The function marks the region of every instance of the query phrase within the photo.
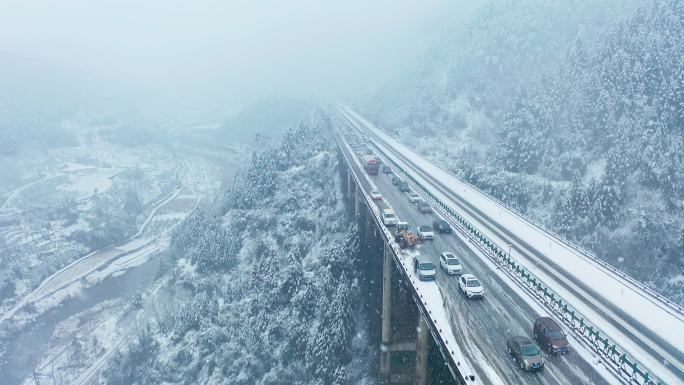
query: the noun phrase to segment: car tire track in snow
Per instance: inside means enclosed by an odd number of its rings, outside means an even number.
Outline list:
[[[664,333],[680,339],[672,325],[653,329],[644,329],[640,323],[633,325],[634,319],[612,303],[594,299],[603,299],[595,291],[583,284],[579,284],[577,276],[568,274],[547,256],[540,254],[517,236],[513,236],[512,242],[517,248],[514,255],[523,266],[543,281],[559,283],[554,289],[564,300],[573,299],[570,303],[579,313],[588,318],[599,328],[601,333],[612,337],[620,349],[625,349],[637,358],[638,363],[656,371],[660,377],[665,377],[667,381],[678,383],[677,379],[684,376],[684,354],[669,341],[663,340],[660,334]],[[434,186],[438,195],[442,194],[442,198],[463,210],[467,218],[475,218],[475,222],[484,224],[480,230],[491,233],[489,237],[499,244],[505,244],[506,237],[500,234],[512,235],[510,230],[494,221],[490,224],[488,217],[484,219],[481,211],[462,198],[456,190],[450,190],[445,185],[445,181],[427,173],[420,165],[413,168],[418,178],[426,180]],[[398,150],[373,143],[380,152],[386,151],[399,159],[400,163],[410,164],[409,156]],[[364,124],[369,131],[378,130],[373,125],[357,115],[352,119],[343,112],[345,119],[358,129]],[[638,314],[649,323],[658,324],[660,320],[642,312]],[[372,135],[384,142],[379,133],[373,132]],[[424,164],[430,162],[416,154]],[[617,282],[629,287],[629,285],[617,278]],[[610,366],[613,371],[616,365]],[[472,189],[468,186],[465,191]]]
[[[502,330],[510,330],[513,325],[525,325],[514,333],[502,334],[495,340],[490,340],[490,344],[500,343],[500,349],[493,351],[494,357],[500,357],[501,351],[505,351],[505,339],[513,334],[529,335],[533,321],[539,315],[547,315],[544,309],[538,309],[530,304],[520,293],[511,287],[507,281],[496,273],[496,269],[486,264],[476,254],[480,251],[473,249],[455,233],[447,236],[437,236],[434,241],[429,241],[421,246],[421,250],[429,251],[431,255],[435,258],[434,262],[438,265],[437,256],[443,251],[452,251],[457,250],[464,254],[456,254],[469,257],[460,259],[465,268],[473,272],[486,283],[490,290],[496,293],[495,297],[485,295],[485,303],[500,304],[493,309],[502,308],[497,317],[493,317],[490,311],[484,312],[480,315],[480,320],[487,319],[487,322],[498,323],[499,327],[488,329],[488,334],[498,334]],[[556,384],[577,383],[584,383],[595,384],[604,381],[616,384],[620,382],[606,372],[597,373],[597,368],[590,365],[588,361],[582,357],[572,356],[571,361],[566,361],[562,369],[563,373],[559,382],[551,382]],[[409,215],[403,219],[413,224],[430,223],[438,217],[431,213],[427,220],[424,214],[419,214],[413,205],[408,203],[406,196],[390,185],[390,182],[380,179],[378,184],[383,185],[383,193],[389,193],[391,202],[398,202],[402,210],[397,212]],[[437,281],[437,285],[442,285],[446,282],[454,287],[459,296],[454,298],[464,297],[454,279],[445,275],[446,278]],[[496,318],[502,314],[506,314],[505,319],[511,320],[510,324],[503,324]],[[557,373],[542,374],[550,378],[559,377]],[[509,381],[521,381],[518,377]],[[502,368],[511,367],[504,363]],[[505,352],[506,361],[510,361]],[[586,374],[592,372],[592,377]],[[512,365],[515,370],[520,369]],[[523,377],[523,381],[529,378]],[[396,203],[392,207],[397,207]]]
[[[426,284],[438,285],[443,297],[454,335],[470,362],[477,369],[481,382],[489,384],[499,384],[503,378],[506,383],[517,384],[533,384],[554,385],[577,384],[600,384],[619,383],[613,378],[607,381],[605,376],[578,354],[573,354],[558,360],[547,359],[548,368],[536,373],[523,373],[508,356],[506,349],[506,338],[514,334],[529,335],[535,318],[545,312],[529,305],[527,301],[521,297],[521,293],[515,290],[469,249],[460,237],[454,233],[450,235],[437,235],[433,241],[427,241],[418,247],[417,251],[432,258],[435,265],[439,267],[438,256],[442,251],[456,251],[468,273],[473,272],[487,285],[489,293],[481,300],[467,300],[458,287],[456,279],[439,270],[436,283],[430,282]],[[377,204],[379,209],[391,206],[399,218],[408,222],[413,226],[420,224],[431,224],[436,214],[419,214],[413,204],[408,203],[407,197],[391,184],[391,177],[381,174],[377,176],[363,175],[370,185],[379,187],[385,199]]]

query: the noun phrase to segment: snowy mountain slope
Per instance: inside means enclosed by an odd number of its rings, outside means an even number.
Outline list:
[[[456,75],[442,76],[444,87],[425,87],[420,90],[426,97],[411,93],[387,96],[408,99],[413,105],[405,111],[419,111],[406,120],[402,114],[394,114],[396,124],[385,127],[397,132],[403,141],[493,195],[558,232],[581,243],[612,263],[679,301],[684,302],[683,270],[684,226],[684,173],[682,125],[684,114],[683,11],[681,2],[656,0],[636,9],[609,2],[594,3],[598,12],[591,12],[591,2],[568,2],[567,19],[585,26],[564,37],[552,32],[539,42],[548,56],[533,63],[534,54],[519,62],[514,56],[531,54],[524,45],[509,51],[505,63],[519,63],[539,74],[532,76],[511,65],[498,77],[485,76],[486,61],[471,60],[472,66],[461,65],[470,55],[441,55],[439,65],[425,64],[429,68],[453,68]],[[511,14],[523,13],[523,26],[557,25],[560,30],[568,27],[555,13],[541,7],[539,13],[511,4]],[[481,45],[485,57],[502,57],[495,39],[487,39]],[[499,23],[481,25],[480,36],[503,36]],[[504,28],[515,42],[516,29]],[[472,85],[466,80],[478,73]],[[444,115],[442,111],[457,111],[454,115]],[[378,120],[386,120],[381,109]],[[463,117],[457,125],[454,117]]]
[[[366,296],[360,296],[364,280],[355,273],[354,263],[362,257],[357,230],[347,218],[342,200],[336,152],[326,127],[326,120],[321,120],[316,127],[301,126],[285,133],[282,144],[255,152],[226,195],[225,201],[215,213],[200,209],[181,225],[171,241],[169,266],[166,272],[169,313],[151,321],[136,343],[125,353],[116,358],[104,376],[107,384],[154,383],[308,384],[357,383],[369,374],[370,350],[367,342],[364,304]]]
[[[493,0],[478,11],[472,19],[462,25],[457,25],[447,30],[414,72],[398,79],[379,91],[372,100],[360,103],[360,107],[376,116],[383,125],[408,137],[427,136],[437,133],[453,135],[464,130],[485,136],[478,138],[486,142],[486,134],[479,131],[494,128],[501,113],[518,88],[538,76],[544,69],[557,64],[562,60],[565,49],[577,38],[592,38],[605,24],[630,13],[640,0],[573,0],[569,1],[517,0]]]
[[[644,279],[655,281],[684,271],[682,230],[684,226],[684,138],[681,125],[684,120],[684,60],[681,54],[684,49],[684,7],[680,1],[655,1],[652,6],[643,8],[629,19],[612,27],[596,44],[588,45],[578,41],[567,54],[565,64],[548,76],[523,90],[508,109],[497,132],[498,141],[490,152],[493,165],[517,173],[542,175],[549,180],[571,180],[571,186],[556,198],[549,220],[557,230],[580,240],[613,261],[624,262],[623,266]],[[681,299],[682,289],[660,283],[660,289],[670,286]]]

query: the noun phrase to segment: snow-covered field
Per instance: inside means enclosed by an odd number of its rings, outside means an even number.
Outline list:
[[[34,171],[26,175],[27,183],[8,193],[0,209],[0,240],[5,252],[4,259],[0,263],[4,268],[17,270],[16,276],[2,276],[3,286],[16,288],[13,295],[7,291],[0,310],[13,300],[13,296],[20,296],[58,269],[89,252],[93,246],[77,236],[89,232],[100,223],[96,215],[108,217],[118,214],[130,217],[129,223],[133,230],[136,226],[136,222],[145,216],[145,212],[155,206],[154,200],[178,187],[178,182],[174,176],[180,166],[174,163],[172,157],[160,148],[118,148],[102,145],[95,149],[78,147],[53,150],[41,158],[21,159],[17,161],[27,163],[24,167]],[[135,198],[138,212],[110,206],[127,199],[126,193]]]
[[[97,305],[90,309],[75,315],[61,322],[56,326],[52,336],[53,344],[45,353],[35,369],[35,373],[23,381],[24,385],[40,383],[56,384],[61,383],[72,383],[81,370],[93,364],[97,357],[103,355],[115,345],[120,337],[117,325],[123,315],[121,311],[125,309],[125,303],[120,300],[110,300]]]
[[[4,364],[0,364],[0,378],[8,368],[6,358],[12,358],[12,341],[17,340],[24,329],[32,330],[34,322],[54,310],[60,312],[60,305],[75,299],[89,303],[89,292],[106,280],[112,285],[112,280],[158,257],[167,248],[170,231],[200,204],[214,200],[220,186],[225,165],[193,153],[177,152],[168,146],[154,145],[126,147],[98,140],[87,145],[54,149],[44,154],[16,159],[20,169],[29,170],[18,185],[0,192],[0,327],[0,359],[5,353]],[[124,305],[114,289],[110,301],[92,303],[92,308],[68,318],[57,325],[48,350],[34,352],[40,362],[36,369],[41,383],[75,383],[94,365],[117,344],[122,344],[121,337]],[[83,356],[77,365],[73,363],[74,344],[78,344],[78,353]],[[35,383],[33,376],[27,374],[24,383]],[[104,238],[93,240],[92,235],[99,232]],[[84,317],[89,319],[87,329],[83,323]],[[71,338],[62,338],[68,329]],[[237,155],[226,154],[227,160]]]

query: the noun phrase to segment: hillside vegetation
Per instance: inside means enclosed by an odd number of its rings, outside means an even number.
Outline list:
[[[563,66],[521,92],[508,109],[497,132],[498,141],[491,150],[492,164],[513,173],[541,175],[544,179],[569,181],[569,187],[554,189],[550,214],[546,220],[555,230],[572,237],[595,250],[602,256],[662,288],[658,278],[670,276],[676,281],[676,274],[684,270],[684,218],[682,214],[684,207],[684,58],[684,9],[681,1],[654,2],[653,7],[643,8],[630,19],[611,28],[592,47],[578,40],[569,51]],[[537,206],[544,202],[530,202],[529,206]]]
[[[515,96],[518,89],[534,79],[546,69],[554,67],[564,60],[564,51],[576,39],[591,38],[608,23],[632,12],[641,0],[579,0],[557,1],[527,0],[492,0],[462,24],[455,25],[446,31],[412,73],[404,74],[380,90],[369,103],[363,103],[361,108],[375,115],[386,128],[416,140],[427,139],[424,146],[430,146],[429,138],[435,135],[451,136],[450,146],[461,147],[462,137],[486,144],[491,136],[488,131],[497,125],[507,105]]]
[[[398,131],[403,140],[431,158],[444,164],[455,173],[555,231],[586,246],[601,257],[684,304],[684,96],[684,9],[681,1],[655,1],[630,12],[629,16],[593,29],[600,32],[555,40],[555,52],[563,52],[558,60],[538,60],[544,69],[537,74],[526,74],[526,81],[519,81],[520,67],[513,61],[500,62],[504,78],[478,77],[484,86],[466,87],[468,94],[464,96],[459,78],[448,78],[444,87],[431,90],[434,107],[461,106],[453,117],[435,122],[432,118],[406,119]],[[472,100],[490,100],[488,90],[500,90],[506,96],[512,84],[516,91],[498,102],[473,107]],[[500,30],[495,21],[501,14],[484,12],[480,17],[491,21],[490,32],[480,36],[464,35],[479,41]],[[591,14],[589,1],[569,2],[583,5],[573,17]],[[599,10],[613,11],[608,1]],[[419,99],[415,99],[415,106],[430,105]],[[476,59],[459,57],[460,61],[480,62]],[[512,39],[518,29],[511,27]],[[524,21],[524,26],[540,24]]]
[[[368,296],[361,295],[366,280],[357,278],[355,265],[363,259],[357,227],[348,220],[342,199],[337,154],[329,132],[327,119],[321,116],[314,127],[301,125],[286,132],[281,144],[255,151],[216,210],[199,209],[176,230],[171,241],[168,264],[164,278],[165,299],[154,299],[154,303],[166,303],[157,317],[142,329],[135,344],[112,364],[106,374],[107,384],[138,384],[161,383],[186,384],[339,384],[361,383],[368,377],[371,351],[368,343],[365,300]]]

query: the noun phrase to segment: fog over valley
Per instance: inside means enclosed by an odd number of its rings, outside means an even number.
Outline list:
[[[260,384],[341,385],[401,384],[670,385],[684,383],[684,47],[684,3],[679,0],[503,0],[255,1],[7,0],[0,3],[0,385]]]

